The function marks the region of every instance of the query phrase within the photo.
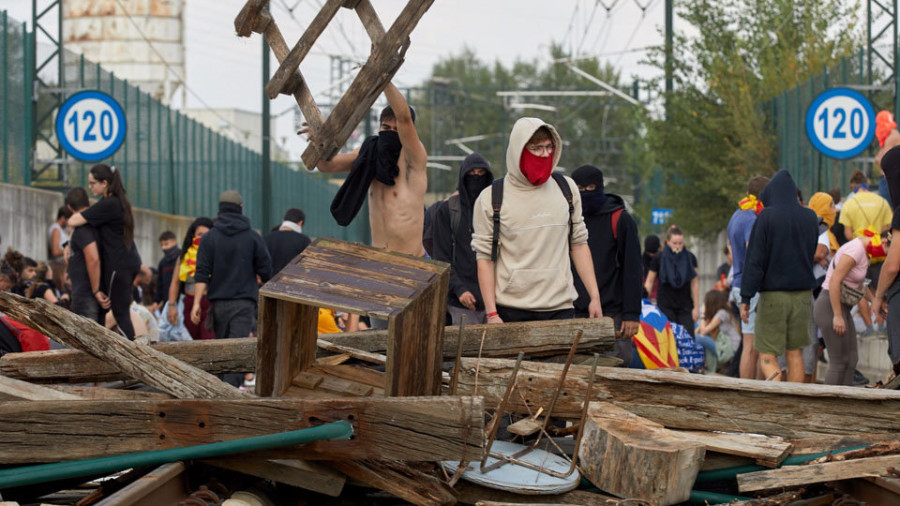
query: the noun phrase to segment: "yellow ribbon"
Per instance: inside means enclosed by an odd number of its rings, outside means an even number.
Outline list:
[[[762,211],[764,207],[762,203],[757,198],[755,195],[746,195],[748,196],[741,200],[738,204],[741,210],[754,210],[757,215]]]

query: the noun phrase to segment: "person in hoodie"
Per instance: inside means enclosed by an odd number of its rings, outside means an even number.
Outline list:
[[[605,193],[603,172],[598,168],[588,164],[575,170],[571,175],[580,191],[584,221],[588,231],[588,245],[590,249],[602,307],[606,316],[614,319],[619,338],[615,343],[615,356],[622,358],[625,364],[631,363],[632,353],[632,337],[638,332],[642,306],[641,300],[642,268],[641,247],[636,224],[625,208],[623,199],[618,195]],[[579,297],[574,302],[576,317],[588,317],[589,295],[580,279],[575,279],[575,286]]]
[[[479,286],[487,315],[487,322],[492,324],[507,321],[528,321],[572,318],[574,314],[574,301],[577,295],[569,262],[570,258],[590,297],[588,312],[590,317],[603,317],[602,308],[582,214],[581,197],[573,180],[564,177],[572,194],[573,213],[569,212],[569,204],[556,182],[548,183],[552,172],[561,158],[562,141],[555,128],[537,118],[520,118],[513,126],[506,155],[507,175],[502,181],[503,195],[496,262],[492,260],[494,225],[491,187],[482,191],[475,203],[472,246],[476,253]]]
[[[783,380],[776,357],[785,353],[789,382],[802,382],[804,378],[802,351],[809,343],[809,332],[812,316],[812,291],[816,284],[813,271],[818,235],[818,218],[812,210],[802,207],[797,198],[797,187],[787,170],[777,172],[759,195],[764,208],[757,217],[749,238],[741,283],[741,318],[744,323],[748,322],[751,300],[759,292],[753,348],[759,352],[760,369],[766,379]]]
[[[666,232],[665,245],[661,253],[653,259],[648,275],[644,282],[644,290],[650,291],[658,278],[657,305],[670,321],[682,325],[691,336],[695,335],[695,323],[699,318],[699,281],[697,275],[697,260],[694,254],[686,248],[682,229],[672,224]]]
[[[447,309],[450,324],[457,325],[464,314],[468,323],[483,323],[485,314],[483,301],[479,285],[475,252],[471,245],[473,229],[473,212],[476,199],[484,189],[490,186],[494,178],[489,162],[480,154],[472,153],[463,160],[460,167],[457,194],[438,204],[432,225],[433,241],[433,258],[451,263]]]
[[[732,252],[733,267],[731,287],[731,302],[739,307],[742,278],[744,266],[750,235],[758,215],[762,212],[763,206],[759,199],[760,194],[769,182],[769,178],[762,176],[756,176],[749,180],[746,196],[738,204],[739,208],[734,212],[727,226],[727,233]],[[739,363],[740,378],[747,379],[758,379],[758,362],[759,356],[753,346],[757,308],[759,298],[758,294],[751,299],[749,309],[748,318],[740,323],[742,336],[741,353]]]
[[[203,236],[198,249],[195,275],[194,298],[190,315],[193,322],[199,324],[201,317],[201,300],[204,292],[210,303],[210,308],[207,316],[212,318],[212,326],[216,339],[246,337],[255,334],[256,324],[258,292],[257,276],[265,283],[272,275],[271,258],[261,236],[250,228],[250,220],[241,214],[243,202],[239,193],[233,190],[227,190],[220,195],[218,217],[212,229]],[[235,386],[240,386],[242,375],[226,374],[223,379]]]
[[[311,239],[302,232],[302,227],[305,222],[306,215],[300,208],[292,208],[286,211],[282,222],[278,229],[266,235],[264,241],[271,256],[272,261],[273,273],[278,273],[292,260],[298,255],[311,243]]]
[[[157,286],[154,295],[154,304],[150,311],[162,310],[167,299],[168,293],[172,277],[175,271],[178,258],[181,254],[181,250],[178,247],[177,238],[172,230],[165,230],[159,237],[159,243],[164,255],[160,261],[157,268]]]

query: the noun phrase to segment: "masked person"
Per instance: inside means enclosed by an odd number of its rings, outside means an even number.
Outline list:
[[[582,216],[581,198],[574,181],[562,175],[550,176],[561,158],[562,141],[555,128],[537,118],[520,118],[513,127],[506,154],[507,176],[497,180],[480,194],[474,206],[474,228],[472,246],[476,253],[478,279],[489,323],[573,318],[574,314],[574,301],[577,295],[569,262],[570,258],[589,295],[588,313],[590,317],[602,317],[601,303],[587,240],[587,231]]]
[[[764,206],[756,220],[749,238],[740,291],[742,321],[747,324],[752,298],[759,294],[753,347],[759,352],[760,368],[765,379],[781,380],[781,368],[775,358],[784,353],[787,362],[789,382],[802,382],[804,378],[802,351],[809,343],[809,331],[812,316],[811,293],[816,284],[813,269],[818,234],[818,219],[813,211],[802,207],[797,198],[797,187],[789,173],[783,170],[776,173],[760,194],[760,200]]]
[[[694,325],[699,316],[699,285],[697,275],[697,258],[685,247],[683,231],[673,224],[667,231],[665,245],[661,253],[653,259],[644,286],[649,292],[658,277],[659,281],[657,296],[657,305],[670,321],[684,326],[690,335],[694,337]]]
[[[871,261],[883,261],[887,255],[886,250],[890,243],[889,232],[880,233],[871,228],[864,231],[863,236],[849,241],[838,249],[828,268],[823,288],[815,304],[814,321],[821,331],[828,351],[828,367],[825,378],[825,384],[852,386],[854,382],[854,373],[858,360],[858,348],[856,332],[851,313],[852,305],[842,298],[842,283],[858,290],[867,290],[864,282]]]
[[[640,243],[636,224],[625,208],[624,200],[619,196],[605,192],[603,172],[598,168],[588,164],[575,170],[571,175],[580,191],[584,221],[588,231],[588,245],[590,249],[602,307],[606,316],[613,318],[619,339],[615,343],[615,355],[629,365],[632,357],[632,337],[637,333],[642,309],[641,298],[642,267]],[[589,296],[582,282],[577,278],[574,283],[579,297],[574,302],[576,317],[588,317]]]
[[[436,211],[433,224],[433,250],[435,259],[447,262],[451,264],[447,307],[449,324],[459,324],[461,316],[465,314],[467,323],[483,323],[485,315],[483,301],[478,281],[476,257],[471,245],[473,229],[473,211],[475,202],[482,190],[490,186],[494,178],[489,162],[479,153],[472,153],[463,160],[459,171],[458,194],[440,203]]]

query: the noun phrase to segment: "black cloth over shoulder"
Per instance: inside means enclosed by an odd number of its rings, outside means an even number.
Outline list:
[[[332,201],[330,209],[333,216],[339,225],[344,226],[349,225],[359,212],[366,197],[368,189],[373,179],[392,187],[395,183],[394,179],[399,175],[398,161],[402,146],[399,139],[399,134],[394,131],[382,131],[376,136],[371,136],[364,141],[347,177]]]

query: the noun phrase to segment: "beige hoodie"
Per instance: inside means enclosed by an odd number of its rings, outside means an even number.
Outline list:
[[[504,193],[500,216],[501,229],[499,236],[498,258],[495,267],[495,296],[497,305],[532,311],[550,311],[571,308],[577,296],[570,267],[569,218],[568,204],[558,185],[551,178],[541,186],[533,186],[520,171],[521,154],[527,142],[538,128],[546,125],[552,133],[554,145],[553,162],[554,169],[560,160],[562,141],[555,128],[536,118],[520,118],[512,129],[506,157],[507,174],[504,180]],[[493,233],[493,215],[490,186],[479,195],[474,207],[474,230],[471,243],[478,259],[490,259]],[[587,243],[588,233],[583,221],[580,196],[577,186],[572,179],[565,177],[573,196],[574,212],[572,216],[572,245]]]

